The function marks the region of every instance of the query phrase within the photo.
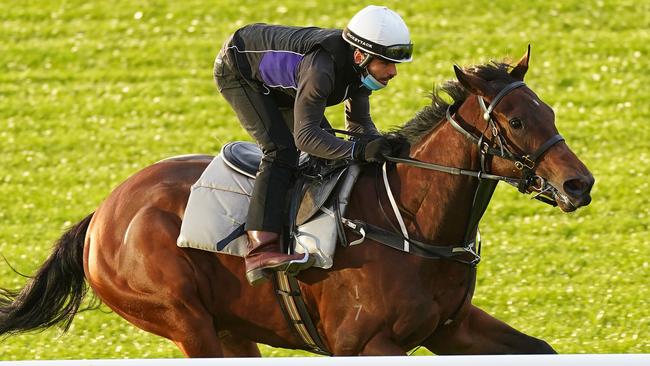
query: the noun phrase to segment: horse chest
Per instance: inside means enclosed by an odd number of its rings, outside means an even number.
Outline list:
[[[430,324],[436,317],[439,307],[437,301],[426,292],[417,291],[409,281],[403,281],[393,278],[393,283],[385,287],[378,287],[377,284],[387,280],[367,281],[351,284],[345,288],[338,288],[337,305],[331,308],[330,312],[322,315],[324,321],[336,324],[335,328],[346,334],[357,334],[366,329],[375,329],[381,327],[399,337],[410,335],[426,324]]]

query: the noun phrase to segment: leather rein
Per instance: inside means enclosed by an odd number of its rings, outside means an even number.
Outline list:
[[[478,224],[486,209],[497,183],[503,181],[517,188],[521,193],[537,192],[533,198],[553,206],[558,204],[548,196],[556,189],[535,173],[538,160],[554,145],[565,140],[560,134],[554,135],[541,145],[531,154],[516,154],[509,149],[505,139],[501,134],[493,117],[492,113],[499,102],[512,91],[525,85],[524,81],[516,81],[507,85],[498,93],[487,107],[482,96],[477,96],[479,105],[483,112],[483,118],[487,124],[486,130],[492,130],[492,136],[496,143],[492,143],[484,134],[477,136],[463,128],[452,116],[451,105],[447,108],[446,119],[459,133],[478,146],[480,161],[480,170],[476,171],[463,169],[425,162],[410,158],[406,159],[393,157],[386,157],[387,161],[404,164],[454,175],[470,176],[479,179],[479,184],[475,192],[470,221],[466,230],[464,243],[462,247],[452,248],[451,255],[439,257],[454,260],[476,266],[480,260],[480,236],[478,232]],[[522,171],[522,178],[510,177],[488,173],[487,161],[490,156],[495,156],[512,161],[517,169]],[[401,215],[395,204],[391,202],[405,240],[409,241],[407,232],[402,222]],[[463,254],[461,249],[475,257],[470,262],[453,258]],[[390,198],[392,195],[388,184],[384,166],[384,180]],[[428,246],[435,248],[444,248],[445,246]],[[486,180],[494,182],[487,185]],[[380,205],[382,212],[384,208]]]
[[[492,136],[496,141],[497,146],[492,146],[484,134],[477,136],[463,128],[452,116],[451,107],[447,108],[446,119],[454,128],[469,140],[478,146],[481,163],[481,170],[477,171],[468,170],[445,166],[419,161],[415,159],[406,159],[391,157],[385,157],[389,161],[414,166],[425,169],[433,170],[455,175],[461,175],[490,180],[503,181],[514,186],[522,193],[527,193],[531,190],[538,192],[533,198],[553,206],[558,204],[546,195],[554,188],[541,177],[536,175],[535,172],[538,160],[554,145],[565,140],[560,134],[554,135],[536,149],[532,154],[515,154],[509,149],[493,118],[492,113],[502,98],[515,89],[525,86],[524,81],[517,81],[507,85],[501,90],[487,107],[482,96],[477,96],[479,105],[483,111],[483,118],[487,123],[487,129],[492,130]],[[513,166],[522,172],[522,178],[517,178],[491,174],[487,173],[486,160],[488,156],[495,156],[515,162]]]
[[[452,116],[451,105],[447,108],[446,119],[459,133],[478,146],[480,161],[480,170],[475,171],[429,163],[413,159],[386,157],[388,162],[404,164],[424,169],[477,178],[479,182],[474,193],[471,211],[463,242],[459,246],[441,245],[420,242],[410,238],[388,181],[387,163],[383,164],[383,182],[394,214],[399,224],[399,229],[389,220],[379,197],[379,188],[376,188],[380,210],[394,231],[390,231],[362,221],[347,219],[338,213],[337,217],[339,222],[338,231],[343,246],[359,244],[367,238],[398,250],[425,258],[450,260],[468,265],[467,283],[462,300],[448,318],[442,324],[446,326],[453,323],[458,316],[474,287],[477,266],[481,259],[481,243],[478,225],[486,210],[498,182],[503,181],[518,188],[521,193],[538,192],[533,198],[554,206],[558,204],[551,197],[557,190],[542,178],[535,174],[538,161],[551,147],[565,139],[558,133],[550,138],[530,154],[515,154],[509,149],[505,139],[500,133],[492,114],[498,103],[510,92],[525,85],[524,81],[516,81],[505,86],[495,97],[487,108],[482,96],[477,96],[479,105],[483,111],[483,117],[487,124],[486,130],[491,129],[495,143],[486,138],[485,133],[477,136],[463,128]],[[517,169],[522,172],[522,178],[509,177],[488,173],[487,161],[492,155],[512,161]],[[362,237],[348,244],[344,232],[344,225]],[[327,129],[333,132],[337,132],[357,137],[366,137],[361,134],[335,129]],[[464,259],[469,255],[470,259]]]
[[[499,102],[510,92],[525,85],[524,81],[516,81],[505,86],[495,97],[487,108],[483,96],[477,96],[479,104],[483,112],[483,117],[487,124],[486,130],[490,129],[497,143],[493,143],[483,134],[477,136],[466,130],[452,117],[451,106],[447,108],[446,119],[457,131],[479,147],[480,170],[476,171],[425,162],[410,158],[406,159],[386,156],[387,161],[450,174],[473,177],[480,180],[475,192],[469,223],[466,229],[464,240],[460,246],[438,245],[420,242],[410,238],[388,183],[385,163],[383,167],[384,184],[396,218],[399,224],[399,229],[389,220],[380,201],[380,209],[384,216],[395,231],[401,231],[401,235],[359,220],[352,220],[342,217],[340,222],[363,237],[349,244],[358,244],[368,238],[401,251],[432,259],[448,259],[475,267],[480,261],[480,234],[478,230],[478,224],[488,205],[497,183],[503,181],[517,188],[521,193],[537,192],[533,198],[554,206],[558,205],[550,196],[556,189],[535,173],[538,160],[554,145],[565,140],[559,133],[550,138],[530,154],[515,154],[509,149],[505,139],[500,133],[493,118],[492,113]],[[491,155],[513,161],[516,168],[522,172],[522,179],[488,173],[487,161]],[[358,137],[364,136],[346,131],[332,129],[330,130]],[[469,261],[460,257],[468,254],[472,257]]]

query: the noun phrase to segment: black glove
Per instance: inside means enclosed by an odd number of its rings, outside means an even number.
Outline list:
[[[408,157],[410,152],[410,144],[406,138],[401,136],[389,135],[388,140],[391,146],[392,151],[388,156],[399,157]]]
[[[353,159],[360,161],[382,163],[386,160],[384,156],[390,156],[393,151],[391,144],[386,138],[382,136],[375,139],[369,142],[359,141],[355,142],[353,154]]]

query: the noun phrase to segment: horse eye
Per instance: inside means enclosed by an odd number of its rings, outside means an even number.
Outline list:
[[[523,122],[518,118],[514,118],[509,121],[510,126],[514,129],[521,129],[523,126]]]

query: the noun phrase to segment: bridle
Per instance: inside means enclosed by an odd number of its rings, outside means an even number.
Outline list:
[[[504,181],[516,187],[523,193],[529,193],[531,190],[537,192],[534,198],[551,205],[556,206],[555,200],[544,195],[551,195],[555,189],[541,177],[535,174],[538,161],[553,145],[565,140],[560,134],[554,135],[538,147],[534,152],[527,154],[518,154],[511,151],[506,140],[500,132],[493,117],[493,112],[498,103],[510,92],[526,85],[523,81],[516,81],[505,86],[493,99],[487,107],[482,96],[477,96],[479,105],[483,112],[483,118],[487,124],[486,130],[490,129],[494,143],[483,132],[479,137],[465,129],[454,119],[452,115],[458,115],[457,111],[452,113],[452,106],[447,107],[446,119],[455,129],[479,148],[480,166],[480,171],[474,171],[441,166],[412,159],[407,159],[387,157],[388,161],[416,166],[422,168],[446,172],[451,174],[473,176],[480,179],[486,179]],[[486,163],[491,155],[512,161],[516,169],[522,171],[522,178],[509,177],[490,174]]]
[[[399,209],[396,203],[388,181],[386,164],[383,165],[383,175],[384,185],[392,208],[399,225],[399,229],[389,220],[379,197],[379,188],[376,189],[380,210],[389,224],[393,227],[394,231],[389,231],[359,220],[350,220],[339,216],[341,223],[363,237],[349,245],[361,243],[366,237],[395,249],[422,257],[428,258],[452,260],[469,266],[467,285],[462,300],[452,314],[443,324],[448,325],[455,320],[472,289],[474,283],[472,279],[476,274],[476,267],[481,259],[481,243],[478,225],[487,207],[498,182],[504,181],[518,188],[520,192],[528,194],[530,190],[538,192],[533,198],[554,206],[558,204],[552,199],[557,193],[557,189],[535,174],[538,160],[552,147],[565,139],[557,133],[538,147],[534,152],[527,154],[513,153],[504,137],[500,133],[492,114],[498,103],[510,92],[525,85],[524,81],[516,81],[505,86],[494,98],[487,107],[482,96],[477,96],[479,105],[483,112],[483,119],[487,122],[486,130],[491,129],[493,142],[485,136],[485,131],[479,137],[463,128],[452,116],[451,105],[447,108],[446,119],[455,129],[478,147],[481,164],[479,171],[469,170],[429,163],[410,158],[406,159],[386,156],[387,161],[455,175],[477,177],[479,181],[473,196],[473,201],[468,224],[466,228],[463,242],[459,245],[441,245],[433,243],[423,243],[410,238]],[[491,155],[512,161],[515,167],[522,172],[522,178],[510,177],[492,174],[488,172],[487,162]],[[471,256],[470,260],[461,259],[467,255]],[[339,130],[333,131],[347,133]],[[456,110],[453,114],[458,114]]]
[[[498,181],[504,181],[516,187],[521,193],[537,192],[533,198],[554,206],[558,205],[553,198],[557,193],[557,189],[535,174],[538,161],[551,147],[565,139],[557,133],[529,154],[519,154],[513,153],[506,140],[500,133],[492,114],[498,103],[510,92],[525,85],[524,81],[515,81],[505,86],[494,98],[487,107],[482,96],[477,96],[479,104],[483,112],[483,119],[487,122],[486,130],[491,129],[494,142],[486,137],[485,132],[477,136],[463,128],[452,116],[451,106],[447,107],[446,115],[447,121],[459,132],[478,147],[480,159],[480,171],[469,170],[429,163],[409,158],[385,157],[388,161],[451,174],[469,176],[478,178],[479,182],[475,190],[469,223],[466,228],[464,240],[461,247],[451,247],[452,253],[434,253],[434,251],[448,247],[426,243],[420,243],[410,238],[390,188],[385,163],[383,167],[384,184],[394,213],[400,226],[399,230],[388,220],[394,230],[402,234],[383,232],[381,228],[374,227],[376,240],[400,250],[426,257],[446,258],[476,266],[480,260],[480,237],[478,233],[478,224],[488,205]],[[487,162],[492,155],[512,161],[517,169],[522,171],[522,178],[504,176],[489,173]],[[360,233],[359,226],[366,230],[370,225],[356,221],[356,227],[347,225]],[[470,261],[458,260],[457,256],[465,253],[473,256]],[[378,197],[380,209],[386,218],[387,216]],[[413,248],[421,252],[415,254]]]
[[[518,186],[519,191],[524,193],[538,181],[540,184],[540,191],[545,182],[542,178],[535,175],[535,171],[537,164],[539,158],[554,145],[565,140],[562,136],[558,134],[554,135],[541,145],[532,154],[518,154],[512,153],[496,125],[492,113],[499,102],[508,94],[517,88],[525,86],[524,81],[515,81],[502,89],[487,107],[483,97],[477,96],[479,105],[483,112],[483,118],[487,124],[487,128],[491,129],[493,138],[496,140],[499,148],[498,150],[490,146],[489,142],[484,141],[485,135],[483,134],[479,137],[475,136],[461,127],[452,117],[448,107],[446,114],[447,119],[452,125],[456,129],[478,145],[481,156],[481,161],[484,161],[486,155],[494,155],[514,162],[514,166],[523,173],[523,181]],[[484,165],[481,170],[485,170]]]
[[[477,96],[479,105],[483,111],[483,117],[487,124],[486,130],[491,129],[494,143],[487,139],[485,133],[477,136],[463,128],[452,116],[451,105],[446,112],[447,121],[459,132],[478,147],[481,163],[478,171],[446,166],[425,162],[410,158],[385,157],[387,161],[457,175],[476,177],[479,181],[474,194],[469,223],[466,228],[465,237],[460,246],[438,245],[431,243],[423,243],[410,238],[399,209],[394,199],[388,180],[386,164],[383,165],[383,175],[384,185],[394,213],[399,225],[398,229],[387,219],[390,224],[396,232],[391,232],[359,220],[351,220],[340,218],[343,224],[363,236],[350,245],[357,244],[367,237],[399,250],[428,258],[441,258],[454,260],[474,267],[480,262],[480,236],[478,232],[478,224],[488,205],[498,181],[503,181],[516,187],[521,193],[538,192],[533,198],[554,206],[558,205],[553,198],[557,193],[557,189],[535,174],[538,161],[553,145],[565,140],[558,133],[550,138],[530,154],[517,154],[512,152],[505,139],[500,133],[492,114],[498,103],[510,92],[526,84],[522,81],[516,81],[507,85],[499,92],[487,107],[482,96]],[[492,155],[512,161],[518,170],[522,171],[522,178],[497,175],[488,172],[487,161]],[[363,135],[335,129],[330,129],[334,132],[339,132],[357,137],[363,137]],[[457,258],[469,253],[472,257],[469,261]],[[380,210],[386,219],[386,214],[378,196]]]

